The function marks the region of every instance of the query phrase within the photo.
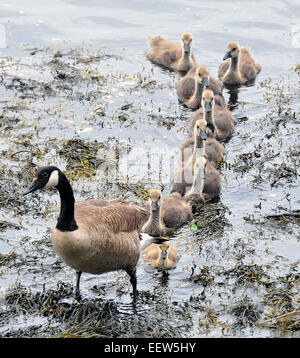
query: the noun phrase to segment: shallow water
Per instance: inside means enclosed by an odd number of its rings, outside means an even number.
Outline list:
[[[0,321],[0,336],[20,335],[53,336],[72,329],[77,333],[75,322],[66,319],[60,327],[51,315],[45,317],[39,308],[32,317],[12,311],[12,304],[5,298],[11,290],[22,291],[18,285],[30,291],[30,295],[57,288],[59,282],[75,285],[75,273],[63,264],[54,253],[50,239],[50,231],[56,220],[59,199],[56,192],[44,192],[23,198],[21,194],[32,178],[35,166],[54,164],[67,171],[71,179],[76,199],[95,197],[142,200],[142,191],[161,184],[166,194],[170,189],[173,168],[176,164],[176,151],[188,134],[188,120],[192,112],[179,104],[175,89],[178,75],[153,65],[146,60],[147,36],[159,33],[177,42],[181,31],[191,31],[194,37],[194,50],[198,63],[205,63],[215,77],[228,41],[234,40],[251,47],[256,60],[264,67],[253,86],[241,88],[233,112],[238,121],[234,135],[226,145],[226,165],[221,168],[222,190],[220,202],[207,205],[194,219],[199,229],[194,231],[187,225],[176,232],[171,239],[179,250],[180,259],[167,278],[150,268],[141,258],[137,272],[140,297],[137,306],[137,321],[131,307],[130,284],[126,273],[118,272],[98,276],[82,274],[81,291],[87,302],[101,299],[100,306],[112,303],[117,310],[109,311],[115,323],[114,336],[251,337],[296,336],[299,332],[299,323],[289,330],[288,322],[280,326],[275,319],[262,327],[261,322],[299,308],[299,219],[284,220],[266,219],[267,215],[299,210],[299,75],[293,70],[299,61],[300,6],[297,1],[166,1],[130,2],[114,1],[60,1],[52,2],[14,1],[14,5],[4,2],[0,3],[0,23],[5,34],[5,47],[1,48],[0,64],[2,72],[0,85],[1,123],[0,149],[2,154],[0,223],[5,222],[0,232],[0,253],[5,259],[0,267],[1,313],[9,312],[11,319]],[[37,326],[36,334],[29,330]],[[284,290],[288,297],[279,296]],[[130,320],[130,329],[124,324]],[[85,335],[91,334],[90,326]]]

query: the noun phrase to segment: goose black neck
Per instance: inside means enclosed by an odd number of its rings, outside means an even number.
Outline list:
[[[74,207],[75,201],[72,188],[68,180],[65,175],[61,172],[59,172],[59,183],[57,186],[60,196],[61,203],[60,214],[57,223],[56,228],[61,231],[75,231],[78,227],[74,217]]]

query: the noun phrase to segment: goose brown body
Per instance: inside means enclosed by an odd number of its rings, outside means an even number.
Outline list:
[[[182,44],[174,43],[161,36],[156,36],[149,39],[149,49],[146,55],[147,59],[154,63],[168,68],[174,70],[186,72],[193,66],[197,63],[191,49],[192,43],[192,35],[189,33],[183,33],[181,37]],[[184,47],[185,45],[189,47],[189,52],[184,52]]]
[[[79,230],[62,232],[55,227],[52,234],[52,240],[57,253],[67,265],[78,271],[96,274],[122,269],[126,271],[135,270],[140,254],[140,241],[137,229],[148,219],[149,213],[147,210],[132,205],[116,204],[116,203],[102,207],[88,203],[85,206],[83,202],[79,206],[75,205],[75,219]]]
[[[248,82],[254,81],[257,75],[261,70],[261,65],[256,62],[249,48],[239,46],[241,45],[237,42],[234,41],[227,44],[227,51],[224,57],[223,61],[219,67],[218,74],[219,79],[225,84],[232,85],[242,85]]]
[[[195,66],[189,70],[189,72],[177,82],[176,87],[178,98],[188,107],[194,109],[201,107],[202,93],[206,87],[210,88],[214,92],[215,100],[217,104],[223,107],[225,106],[225,100],[223,94],[222,95],[223,86],[222,82],[210,75],[207,66],[202,65],[200,66]]]

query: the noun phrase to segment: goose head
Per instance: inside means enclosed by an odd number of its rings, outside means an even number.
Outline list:
[[[183,33],[182,32],[181,38],[182,46],[184,54],[189,54],[191,52],[192,44],[192,34],[187,32]]]
[[[196,139],[198,139],[202,140],[202,141],[207,139],[206,128],[207,128],[207,124],[206,120],[202,119],[200,119],[196,121],[194,129],[194,135]]]
[[[25,192],[22,194],[26,195],[40,189],[46,189],[55,187],[59,184],[60,178],[60,171],[57,167],[53,166],[46,166],[38,169],[32,182]]]
[[[240,46],[238,42],[234,41],[228,43],[226,48],[226,52],[223,58],[223,60],[225,60],[229,58],[235,58],[239,56],[240,50]]]
[[[160,211],[160,208],[162,204],[162,195],[160,190],[158,189],[152,189],[150,193],[149,201],[150,205],[150,209],[152,213],[156,213]]]
[[[195,74],[195,78],[196,82],[200,84],[205,87],[207,87],[209,84],[209,71],[207,67],[208,66],[203,65],[199,65],[201,66],[197,67]]]

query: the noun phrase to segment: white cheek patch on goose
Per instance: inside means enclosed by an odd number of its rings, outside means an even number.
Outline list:
[[[48,188],[51,188],[57,186],[59,181],[59,174],[57,170],[54,170],[51,174],[49,179],[46,185],[45,186],[46,190]]]

